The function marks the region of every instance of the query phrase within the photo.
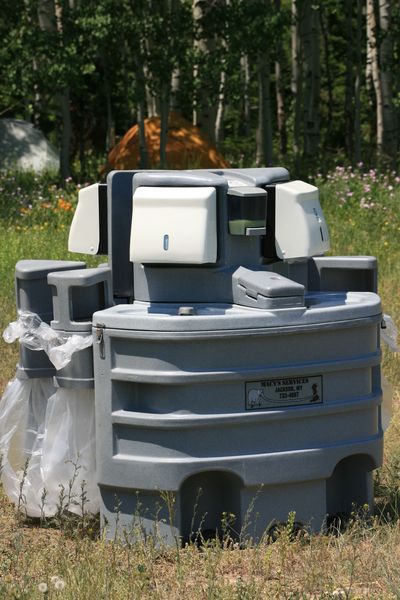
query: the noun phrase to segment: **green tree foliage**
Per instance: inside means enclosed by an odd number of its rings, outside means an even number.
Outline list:
[[[45,0],[54,6],[55,26],[47,28],[39,25],[40,0],[3,0],[0,5],[0,116],[26,119],[41,127],[54,143],[60,144],[65,123],[60,94],[66,93],[72,135],[68,150],[69,158],[79,158],[83,174],[88,151],[103,155],[130,126],[152,114],[161,115],[162,133],[165,137],[171,101],[188,120],[208,121],[203,127],[211,139],[215,138],[214,126],[223,128],[217,137],[221,148],[235,165],[254,165],[261,146],[261,165],[268,160],[291,162],[295,144],[300,168],[318,157],[327,163],[338,154],[352,161],[362,159],[367,162],[375,161],[377,133],[375,92],[368,77],[367,34],[365,18],[365,1],[253,0]],[[390,9],[390,44],[384,44],[385,72],[390,69],[395,127],[400,114],[400,9],[398,3],[386,2]],[[293,14],[298,14],[300,86],[293,94]],[[279,137],[277,111],[279,107],[287,132],[287,143]],[[388,34],[381,32],[378,17],[376,33],[379,47]],[[307,78],[317,84],[317,98],[306,86]],[[165,158],[160,150],[160,164],[166,165]],[[307,39],[311,34],[313,39],[311,51]],[[395,160],[398,147],[397,141],[394,155],[387,158]],[[310,130],[314,138],[310,152]],[[296,113],[299,117],[296,131]]]
[[[33,111],[34,86],[39,84],[38,73],[34,72],[32,58],[37,49],[36,28],[32,26],[23,0],[4,0],[0,5],[0,35],[2,41],[0,45],[0,116],[8,116],[15,114],[29,118]]]

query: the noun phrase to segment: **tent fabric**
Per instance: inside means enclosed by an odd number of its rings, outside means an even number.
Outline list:
[[[22,120],[4,118],[0,120],[0,171],[15,170],[40,172],[45,171],[59,171],[59,157],[56,150],[45,137],[43,133],[38,129],[34,128],[32,124]]]
[[[166,160],[168,169],[217,168],[228,168],[229,164],[218,150],[210,144],[197,127],[179,115],[172,113],[169,118],[166,152]],[[121,170],[137,169],[139,165],[139,125],[130,128],[116,146],[109,153],[106,171],[114,169]],[[155,168],[159,167],[160,133],[160,117],[153,117],[145,120],[145,133],[148,156],[148,168]]]

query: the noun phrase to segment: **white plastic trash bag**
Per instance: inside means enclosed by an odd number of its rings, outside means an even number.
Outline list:
[[[41,456],[40,466],[43,482],[42,489],[46,489],[45,510],[45,515],[53,515],[61,508],[80,515],[82,511],[94,513],[99,512],[99,493],[96,481],[95,466],[95,439],[94,390],[88,389],[65,389],[61,388],[49,399],[44,426],[44,435]]]
[[[386,431],[390,424],[392,418],[393,410],[392,404],[393,402],[393,386],[382,373],[381,381],[382,393],[383,397],[381,410],[382,418],[382,426],[384,431]],[[398,334],[396,325],[393,319],[388,315],[384,313],[381,330],[381,336],[382,340],[391,352],[399,352],[398,341],[397,342]]]
[[[383,431],[386,431],[390,424],[393,414],[393,387],[392,385],[382,373],[381,380],[382,394],[383,398],[381,408],[382,421],[382,425]]]
[[[93,339],[91,335],[87,336],[81,336],[73,334],[62,344],[51,348],[48,354],[50,360],[58,371],[68,365],[71,361],[72,355],[76,352],[91,346],[93,342]]]
[[[5,492],[21,511],[32,517],[54,516],[58,511],[68,511],[80,514],[84,511],[94,513],[99,512],[99,496],[95,472],[95,416],[94,389],[56,389],[51,378],[38,379],[13,380],[9,383],[0,402],[0,440],[1,478]],[[41,320],[35,313],[20,311],[17,320],[9,325],[3,333],[4,341],[11,343],[19,339],[20,343],[32,350],[45,351],[58,371],[70,363],[73,353],[88,347],[92,344],[92,336],[71,335],[65,338]]]
[[[2,457],[2,468],[1,477],[5,493],[23,512],[32,517],[53,516],[60,509],[80,514],[84,511],[94,513],[99,512],[99,495],[95,473],[95,446],[94,391],[83,389],[55,389],[49,379],[14,380],[8,384],[0,404],[0,453]]]
[[[381,336],[383,341],[388,347],[391,351],[395,352],[399,352],[399,349],[397,341],[398,333],[396,325],[393,319],[388,315],[384,313],[383,318],[381,332]]]
[[[75,334],[65,337],[60,333],[52,329],[47,323],[43,322],[37,314],[26,311],[19,311],[17,321],[11,322],[3,332],[3,338],[6,343],[12,343],[17,340],[24,346],[31,350],[38,351],[44,351],[58,371],[68,365],[71,360],[73,353],[84,349],[92,345],[92,335],[83,336]]]
[[[33,459],[34,453],[40,451],[44,433],[44,424],[48,400],[56,391],[51,378],[20,380],[15,378],[9,382],[0,403],[0,455],[2,464],[1,477],[5,493],[16,505],[26,509],[28,515],[35,516],[40,516],[41,478]],[[21,490],[21,483],[24,479],[24,484]]]

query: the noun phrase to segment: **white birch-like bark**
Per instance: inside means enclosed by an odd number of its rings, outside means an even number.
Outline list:
[[[240,61],[241,73],[241,77],[243,84],[243,116],[245,136],[250,136],[250,120],[251,112],[249,91],[250,81],[250,73],[249,62],[247,54],[241,56]]]
[[[361,53],[362,39],[362,12],[363,0],[357,0],[356,32],[355,47],[355,62],[356,66],[355,70],[354,91],[354,163],[357,164],[361,161],[361,89],[362,67]]]
[[[374,4],[374,0],[367,0],[366,5],[367,30],[369,51],[371,63],[371,72],[376,101],[376,139],[378,156],[382,154],[383,148],[383,105],[382,88],[379,69],[378,52],[378,30]]]
[[[300,64],[301,56],[299,22],[300,14],[299,5],[299,0],[292,0],[291,7],[292,20],[291,31],[291,54],[292,62],[291,85],[291,89],[293,100],[292,105],[294,105],[294,119],[293,142],[293,149],[295,157],[298,157],[300,153],[301,116],[302,98],[302,76]]]
[[[159,152],[160,168],[166,168],[166,150],[168,131],[169,114],[170,92],[170,83],[168,82],[161,85],[160,102],[160,150]]]
[[[371,43],[371,39],[373,35],[371,31],[371,19],[368,18],[368,7],[369,6],[365,5],[366,15],[366,53],[365,76],[365,83],[367,91],[370,91],[373,84],[372,79],[372,64]],[[373,9],[373,1],[372,3],[372,11]]]
[[[61,176],[64,180],[70,176],[70,149],[72,133],[72,128],[70,108],[70,92],[68,86],[64,86],[55,92],[60,108],[61,120],[60,143],[60,168]],[[60,45],[62,42],[62,7],[60,3],[53,0],[38,0],[37,10],[40,29],[53,33],[58,32],[60,39]],[[73,9],[73,4],[71,0],[68,8]]]
[[[393,85],[392,81],[393,55],[393,41],[391,29],[391,0],[380,0],[379,5],[379,14],[380,36],[381,41],[379,50],[380,68],[380,75],[382,94],[382,152],[389,157],[394,158],[397,151],[397,137],[396,118],[393,100]]]
[[[354,129],[353,125],[354,121],[353,107],[354,89],[354,79],[353,48],[354,44],[353,35],[353,24],[352,20],[353,14],[353,0],[345,0],[345,25],[346,47],[346,63],[345,86],[345,103],[344,107],[345,117],[345,144],[347,155],[350,159],[353,154],[353,135]]]
[[[270,73],[270,56],[267,48],[258,58],[258,83],[259,97],[258,120],[257,137],[256,135],[257,146],[256,161],[258,166],[270,166],[272,163],[272,131],[271,108]]]
[[[320,24],[324,53],[324,63],[326,78],[326,83],[328,99],[328,109],[326,133],[326,140],[328,145],[330,145],[330,139],[332,130],[333,112],[333,81],[331,61],[330,41],[329,37],[328,24],[324,11],[324,6],[321,2],[320,6]]]
[[[148,152],[145,131],[146,105],[146,98],[145,79],[143,63],[141,54],[140,45],[138,45],[139,50],[138,51],[134,58],[136,75],[136,83],[138,92],[137,113],[137,117],[139,133],[139,169],[146,169],[149,167],[148,160]]]
[[[223,124],[225,111],[225,99],[226,77],[225,63],[224,61],[221,67],[218,94],[218,100],[216,116],[215,127],[215,142],[217,145],[223,140],[224,130]],[[223,53],[226,54],[228,51],[226,39],[222,40]],[[223,0],[226,7],[230,6],[230,0]]]
[[[207,77],[205,73],[200,72],[200,65],[196,63],[193,70],[193,74],[195,89],[193,108],[193,124],[200,127],[202,131],[209,139],[213,143],[215,143],[215,125],[217,113],[217,105],[210,100],[210,95],[207,83]],[[203,20],[208,11],[212,10],[213,4],[213,0],[193,0],[192,5],[192,12],[194,25],[198,35],[194,42],[194,48],[196,53],[203,56],[207,59],[209,55],[214,53],[216,46],[214,37],[208,36],[204,30]]]
[[[149,83],[151,79],[151,73],[146,64],[143,67],[144,74],[145,88],[145,92],[147,111],[147,115],[150,119],[157,116],[157,105],[156,98],[151,87]]]
[[[172,71],[171,82],[171,94],[170,105],[171,109],[175,114],[180,115],[181,113],[181,108],[179,99],[180,87],[180,70],[178,66]]]
[[[304,79],[303,125],[304,131],[304,153],[306,156],[313,157],[317,155],[319,151],[319,111],[320,89],[320,39],[318,6],[314,5],[313,0],[303,0],[303,12],[300,24]]]
[[[283,89],[282,74],[281,57],[283,53],[281,36],[278,34],[276,44],[275,76],[276,99],[277,117],[277,123],[279,135],[279,141],[280,151],[283,156],[286,155],[287,149],[286,113],[285,110],[284,94]],[[281,7],[281,0],[275,0],[275,9],[277,14],[279,14]]]
[[[225,70],[222,70],[220,76],[220,84],[218,98],[218,102],[216,118],[215,125],[215,141],[217,145],[222,141],[223,137],[223,121],[225,109],[225,92],[226,78],[226,74]]]

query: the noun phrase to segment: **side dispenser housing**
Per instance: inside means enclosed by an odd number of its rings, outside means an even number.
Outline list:
[[[329,249],[329,235],[316,188],[302,181],[292,181],[286,168],[177,171],[122,171],[109,173],[106,186],[82,194],[71,230],[70,249],[88,249],[75,235],[83,236],[87,211],[80,204],[88,202],[100,212],[101,197],[107,197],[107,216],[96,217],[101,232],[90,232],[90,249],[107,248],[111,307],[93,313],[97,464],[102,523],[107,522],[107,535],[156,535],[172,545],[176,538],[186,541],[221,531],[223,515],[232,513],[231,536],[258,540],[271,527],[286,520],[294,510],[296,521],[317,531],[332,517],[352,512],[354,504],[372,506],[372,473],[382,462],[380,341],[381,307],[377,292],[377,266],[375,257],[323,256]]]

